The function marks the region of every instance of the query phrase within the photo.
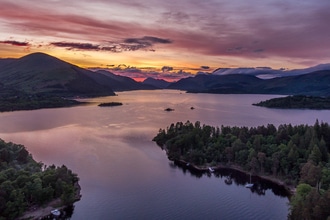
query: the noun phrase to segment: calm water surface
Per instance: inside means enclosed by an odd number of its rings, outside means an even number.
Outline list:
[[[239,181],[229,185],[224,184],[225,177],[220,175],[203,175],[198,177],[168,161],[165,153],[150,140],[157,134],[158,130],[178,121],[198,121],[215,126],[225,125],[236,126],[256,126],[271,123],[277,126],[284,123],[299,124],[314,124],[316,119],[330,123],[330,111],[300,110],[276,110],[252,106],[251,104],[274,97],[267,95],[227,95],[205,94],[188,94],[178,91],[145,91],[119,92],[118,96],[87,99],[94,104],[79,107],[0,113],[0,138],[25,145],[37,161],[41,161],[47,164],[66,165],[79,175],[82,189],[82,199],[76,203],[72,219],[205,219],[286,219],[288,212],[288,197],[275,195],[272,188],[263,188],[262,193],[253,192],[242,185]],[[98,102],[120,101],[125,105],[117,107],[97,107]],[[171,112],[164,111],[167,106],[176,110]]]

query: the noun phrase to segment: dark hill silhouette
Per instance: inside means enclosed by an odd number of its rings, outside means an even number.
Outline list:
[[[15,87],[15,89],[32,94],[39,93],[52,95],[71,96],[95,96],[114,95],[112,88],[106,85],[102,85],[100,84],[90,77],[93,72],[68,63],[57,58],[43,53],[33,53],[3,65],[0,70],[0,81],[7,87]]]
[[[217,93],[249,93],[248,88],[256,84],[258,84],[263,81],[256,77],[251,75],[235,74],[228,75],[197,75],[197,76],[179,80],[179,81],[168,86],[169,89],[175,89],[186,90],[190,92],[194,92]]]
[[[260,79],[254,76],[241,74],[217,75],[197,75],[197,76],[179,80],[178,82],[172,84],[167,88],[174,89],[185,90],[189,92],[212,93],[218,93],[225,94],[229,93],[254,94],[272,94],[295,95],[330,96],[330,70],[322,70],[302,75],[275,78],[271,79]]]
[[[286,77],[275,78],[266,80],[262,83],[256,87],[256,90],[263,93],[272,94],[278,94],[301,95],[325,96],[330,96],[330,70],[321,70],[323,71],[318,71],[302,75]]]
[[[168,87],[171,83],[162,79],[156,79],[149,77],[145,79],[142,83],[146,85],[151,85],[158,88],[164,89]]]
[[[17,59],[11,58],[3,58],[5,59],[0,59],[0,71],[2,67],[9,64],[10,63],[16,60]]]
[[[144,90],[157,89],[160,87],[156,87],[151,85],[147,85],[140,82],[138,82],[131,78],[114,74],[111,72],[104,70],[100,70],[93,74],[92,78],[99,83],[103,85],[107,85],[111,87],[115,91],[119,91],[140,90]]]
[[[323,68],[327,68],[327,65],[320,65],[312,68],[308,68],[303,74],[292,76],[280,77],[269,79],[261,79],[253,75],[247,74],[229,74],[225,75],[205,74],[200,74],[193,77],[182,79],[177,82],[169,84],[165,81],[152,79],[147,79],[142,83],[136,81],[128,77],[116,75],[108,71],[99,71],[95,72],[76,66],[52,56],[42,53],[35,53],[16,59],[0,59],[0,82],[5,90],[15,89],[15,92],[22,92],[25,94],[37,94],[61,96],[67,97],[78,96],[88,97],[99,96],[114,95],[114,91],[120,91],[163,88],[185,90],[189,92],[214,93],[224,93],[228,94],[232,93],[253,94],[275,94],[298,95],[330,96],[330,70],[326,70],[314,71],[310,73],[304,73],[307,71]]]

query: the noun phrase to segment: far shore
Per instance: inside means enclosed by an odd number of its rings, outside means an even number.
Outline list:
[[[215,166],[197,166],[193,164],[189,164],[189,169],[193,169],[197,171],[204,172],[208,172],[210,167],[215,171],[223,169],[228,169],[238,171],[247,175],[251,174],[250,173],[242,168],[242,167],[235,165],[223,165],[219,164]],[[289,195],[294,195],[296,191],[296,187],[295,186],[286,184],[285,182],[273,176],[260,175],[256,174],[252,174],[252,176],[256,176],[260,178],[271,182],[279,186],[282,186],[287,191]],[[184,165],[186,166],[188,162],[187,162],[183,160],[176,160],[179,164]]]

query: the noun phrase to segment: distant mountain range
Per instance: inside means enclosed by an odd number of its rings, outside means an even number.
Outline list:
[[[280,77],[269,79],[261,79],[253,75],[239,74],[217,75],[197,75],[197,76],[179,80],[178,82],[172,84],[167,88],[172,89],[176,89],[185,90],[189,92],[208,93],[212,93],[233,94],[237,93],[244,94],[272,94],[295,95],[330,96],[330,70],[321,70],[305,74],[294,76]]]
[[[146,78],[142,83],[146,85],[150,85],[157,88],[166,89],[171,83],[161,79],[156,79],[152,78],[148,77],[150,78]]]
[[[152,89],[176,89],[199,93],[256,94],[275,94],[298,95],[330,96],[330,64],[323,64],[310,68],[298,70],[275,70],[266,67],[254,68],[218,69],[211,74],[199,74],[193,77],[185,78],[173,83],[158,79],[148,78],[142,82],[138,82],[128,77],[117,75],[105,70],[93,71],[81,68],[44,53],[34,53],[18,59],[0,59],[0,82],[2,94],[6,94],[6,89],[9,89],[13,94],[13,90],[22,92],[26,94],[38,94],[68,97],[87,97],[115,95],[115,91],[141,90]]]
[[[330,70],[330,63],[326,64],[321,64],[309,68],[301,69],[288,70],[282,69],[273,69],[268,67],[246,68],[219,68],[214,71],[213,71],[212,75],[220,75],[237,74],[241,74],[257,76],[258,78],[267,79],[281,77],[293,76],[305,74],[317,71],[324,70]]]
[[[111,87],[114,91],[120,91],[139,90],[143,90],[158,89],[160,88],[151,84],[146,84],[139,82],[136,81],[129,77],[122,76],[114,74],[108,71],[102,70],[98,70],[100,71],[96,71],[93,77],[98,83],[107,85]]]

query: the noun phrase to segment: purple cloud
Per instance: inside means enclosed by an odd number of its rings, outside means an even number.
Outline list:
[[[50,45],[58,47],[63,47],[68,49],[69,50],[100,50],[100,46],[99,45],[95,45],[88,43],[81,43],[63,42],[54,42],[50,43]]]
[[[21,42],[13,40],[7,40],[5,41],[0,41],[0,43],[5,44],[7,44],[15,46],[30,46],[30,43],[26,42]]]
[[[50,43],[51,46],[62,47],[66,48],[69,50],[83,50],[104,51],[117,52],[130,51],[134,51],[143,49],[150,48],[155,44],[167,44],[172,43],[172,41],[168,39],[164,39],[156,37],[149,36],[145,36],[141,38],[127,38],[125,39],[121,42],[108,42],[107,45],[102,45],[87,43],[64,42],[54,42]]]

